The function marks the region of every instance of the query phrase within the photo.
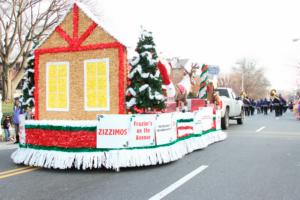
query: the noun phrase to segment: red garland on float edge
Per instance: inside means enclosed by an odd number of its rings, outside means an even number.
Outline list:
[[[96,132],[92,132],[83,130],[77,131],[53,130],[37,129],[26,129],[26,144],[32,145],[41,146],[68,148],[96,148],[97,141],[96,136]]]

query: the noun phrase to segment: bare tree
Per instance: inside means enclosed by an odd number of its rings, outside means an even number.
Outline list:
[[[267,96],[269,92],[268,88],[270,85],[270,83],[264,74],[265,73],[263,68],[257,68],[256,66],[257,64],[255,60],[253,60],[244,58],[239,61],[236,63],[240,66],[233,68],[234,79],[237,81],[238,85],[239,86],[234,89],[240,91],[235,91],[240,93],[243,89],[249,97],[254,98],[263,98]]]
[[[11,100],[18,84],[23,77],[27,61],[28,56],[32,53],[34,42],[40,42],[59,21],[63,16],[69,5],[66,0],[0,0],[0,66],[2,66],[1,79],[2,77],[2,100]]]
[[[227,74],[223,74],[219,76],[218,81],[218,86],[223,87],[229,87],[233,89],[235,93],[239,95],[244,90],[249,97],[254,99],[265,98],[269,93],[268,89],[270,85],[269,81],[267,79],[264,74],[265,73],[263,68],[256,68],[257,63],[253,60],[251,60],[244,58],[237,62],[238,66],[233,68],[232,72]]]
[[[236,78],[233,73],[229,74],[220,74],[218,78],[218,86],[221,87],[226,87],[233,88],[236,84],[236,80],[237,82]]]

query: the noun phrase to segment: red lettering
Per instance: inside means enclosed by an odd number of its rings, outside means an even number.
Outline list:
[[[127,129],[99,129],[97,133],[99,135],[127,135]]]

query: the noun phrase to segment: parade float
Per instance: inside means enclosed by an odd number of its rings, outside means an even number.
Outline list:
[[[158,61],[153,52],[154,44],[138,46],[139,56],[135,58],[128,65],[126,47],[113,36],[89,10],[85,5],[76,2],[62,21],[49,36],[35,51],[34,82],[35,120],[26,120],[22,116],[20,126],[20,142],[19,147],[11,156],[15,163],[39,167],[65,169],[70,168],[84,169],[91,168],[105,168],[117,170],[124,167],[133,167],[163,164],[180,159],[185,155],[196,150],[206,148],[208,145],[226,139],[226,133],[222,132],[220,127],[221,119],[220,111],[212,104],[202,103],[206,100],[192,99],[187,103],[187,95],[190,90],[192,81],[187,78],[196,76],[192,71],[195,64],[185,68],[186,73],[182,81],[177,85],[173,85],[170,79],[170,66],[168,62]],[[204,91],[207,81],[205,75],[207,67],[203,64],[199,83],[200,89],[198,93],[204,96]],[[140,40],[148,41],[152,37],[149,33],[143,32]],[[166,102],[166,95],[175,101],[179,100],[184,103],[180,108],[177,103],[171,102]],[[153,68],[145,69],[142,62],[145,62]],[[138,80],[149,79],[147,83]],[[141,109],[140,104],[147,105]],[[188,108],[180,112],[183,107]]]

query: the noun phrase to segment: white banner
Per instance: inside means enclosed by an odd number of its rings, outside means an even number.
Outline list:
[[[20,116],[19,114],[19,144],[26,144],[26,140],[25,125],[25,114],[21,114]]]
[[[154,131],[155,125],[156,115],[154,114],[146,114],[144,115],[133,115],[131,119],[130,128],[130,134],[129,147],[137,147],[150,146],[154,146],[155,144],[155,135]]]
[[[98,123],[97,124],[97,148],[121,148],[128,147],[129,139],[129,130],[131,115],[98,115],[97,118]]]
[[[203,123],[202,119],[203,111],[202,113],[199,109],[198,111],[194,113],[194,134],[202,134],[203,130]]]
[[[204,108],[200,108],[199,112],[201,112],[200,117],[202,121],[202,125],[203,131],[205,131],[210,130],[213,126],[213,108],[211,107],[202,107]]]
[[[221,128],[221,111],[220,110],[216,110],[216,130],[220,130]]]
[[[166,114],[161,114],[157,115],[155,126],[156,134],[156,145],[166,144],[174,141],[177,139],[176,130],[176,124],[172,119],[172,114],[170,113],[164,113]]]

